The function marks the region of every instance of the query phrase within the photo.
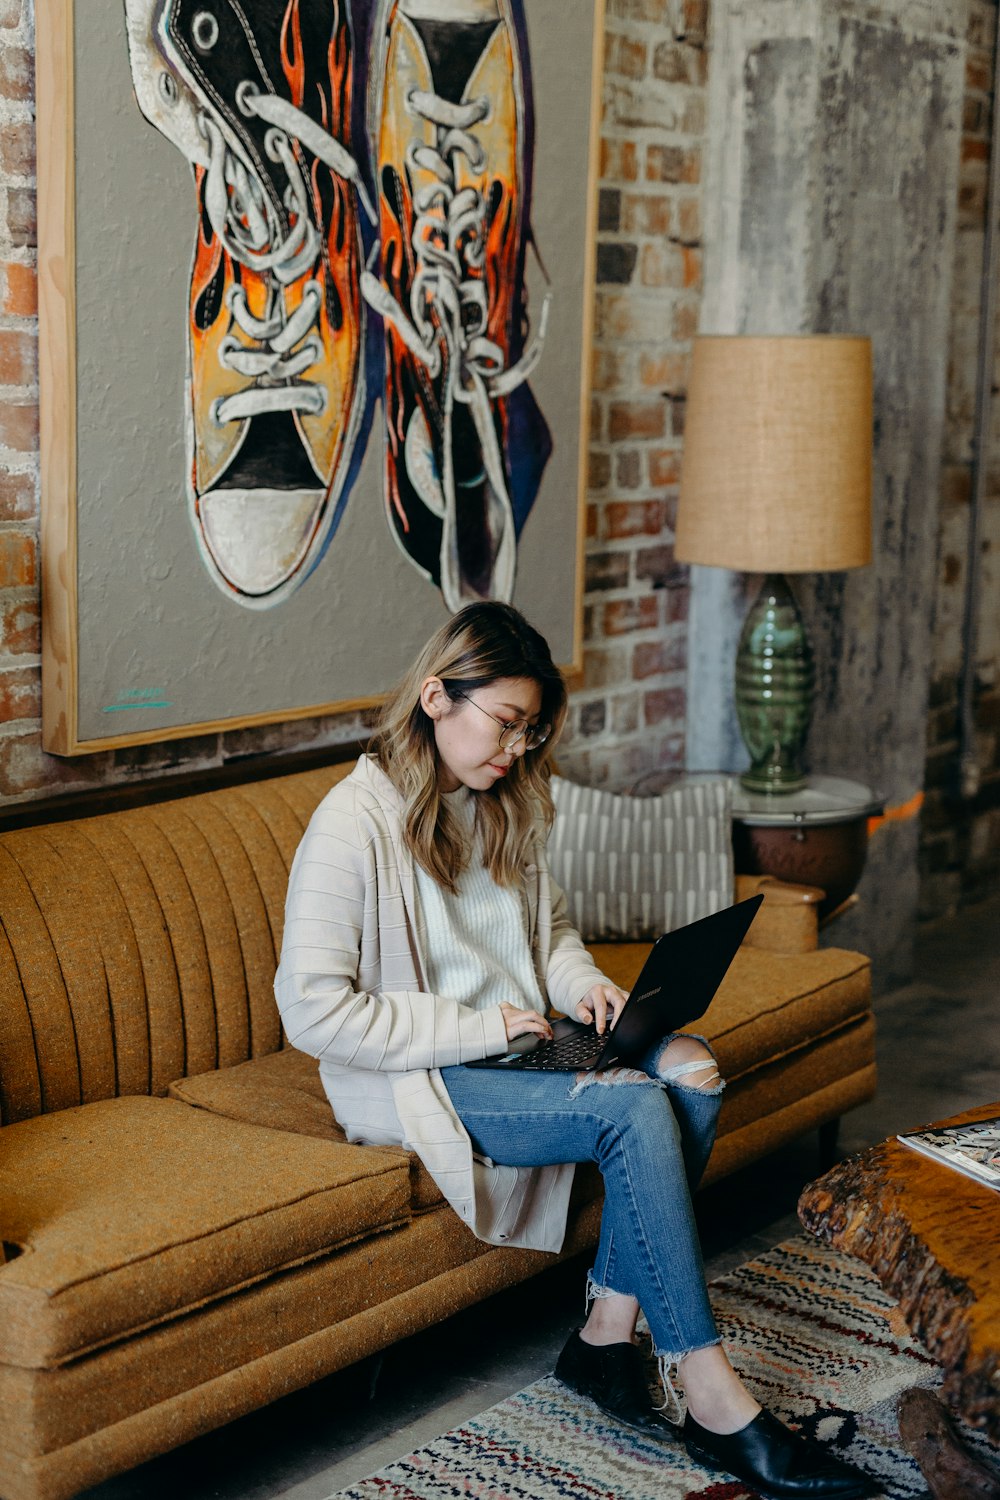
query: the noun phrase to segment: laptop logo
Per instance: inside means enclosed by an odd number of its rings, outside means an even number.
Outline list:
[[[662,985],[657,985],[636,996],[630,996],[630,999],[636,1002],[640,1002],[646,999],[659,994],[662,989]]]

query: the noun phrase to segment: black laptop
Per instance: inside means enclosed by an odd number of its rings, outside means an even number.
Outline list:
[[[595,1027],[563,1018],[554,1022],[551,1041],[527,1035],[513,1040],[503,1054],[469,1062],[466,1066],[547,1071],[599,1070],[614,1065],[635,1065],[658,1039],[701,1017],[709,1006],[753,920],[764,896],[760,894],[664,935],[656,941],[612,1029],[599,1036]]]

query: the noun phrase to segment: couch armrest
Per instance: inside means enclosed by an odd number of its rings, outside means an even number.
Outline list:
[[[766,875],[736,875],[735,896],[737,901],[747,899],[761,891],[765,898],[745,940],[749,946],[769,951],[789,954],[814,950],[818,945],[817,908],[825,893],[817,887],[787,883]]]

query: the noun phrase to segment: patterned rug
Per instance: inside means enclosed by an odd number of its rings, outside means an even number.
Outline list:
[[[734,1363],[757,1398],[789,1424],[817,1438],[875,1478],[887,1500],[915,1500],[928,1494],[919,1468],[900,1448],[894,1408],[900,1392],[914,1385],[937,1385],[941,1375],[925,1349],[911,1338],[895,1306],[866,1266],[810,1239],[796,1237],[712,1284],[710,1293],[723,1338]],[[609,1421],[597,1408],[550,1377],[537,1381],[477,1417],[329,1499],[334,1500],[604,1500],[735,1500],[754,1494],[745,1485],[692,1463],[681,1448],[649,1440]],[[997,1462],[982,1438],[965,1429],[962,1434],[982,1460]]]

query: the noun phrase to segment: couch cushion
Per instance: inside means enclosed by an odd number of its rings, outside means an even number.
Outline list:
[[[585,941],[654,939],[662,933],[708,915],[732,903],[733,879],[730,812],[731,788],[729,781],[705,781],[677,787],[655,797],[630,797],[578,785],[554,775],[551,785],[557,815],[548,842],[548,860],[555,881],[563,889],[574,924]]]
[[[706,1035],[716,1052],[723,1075],[729,1080],[831,1033],[870,1009],[870,964],[866,956],[832,947],[788,956],[742,946],[705,1016],[683,1029]],[[649,950],[648,944],[593,944],[590,950],[603,974],[626,989],[634,982]]]
[[[49,1367],[204,1304],[339,1247],[410,1222],[408,1168],[398,1152],[320,1140],[211,1116],[175,1100],[132,1097],[98,1102],[4,1127],[0,1163],[0,1238],[22,1251],[0,1268],[0,1361],[31,1367]]]
[[[229,1068],[177,1080],[169,1087],[170,1096],[227,1118],[348,1145],[344,1131],[334,1116],[321,1081],[316,1060],[292,1047]],[[443,1203],[443,1195],[416,1153],[393,1147],[379,1147],[409,1165],[412,1212],[419,1213]]]

